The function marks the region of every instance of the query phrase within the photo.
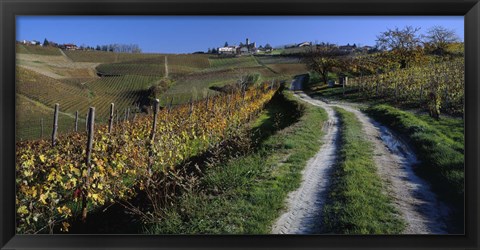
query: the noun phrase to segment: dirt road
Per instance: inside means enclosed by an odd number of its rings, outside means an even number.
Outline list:
[[[323,140],[323,145],[315,157],[309,161],[303,173],[303,181],[299,189],[289,194],[287,201],[287,209],[273,225],[272,233],[303,234],[322,233],[322,211],[330,181],[330,172],[336,160],[335,152],[338,151],[338,121],[332,107],[339,107],[353,113],[362,124],[366,138],[374,144],[374,159],[378,169],[378,173],[384,182],[385,188],[385,193],[391,197],[394,205],[402,218],[407,224],[404,234],[446,234],[447,230],[445,219],[449,212],[447,206],[439,201],[426,182],[414,173],[413,168],[417,159],[411,148],[387,128],[369,118],[354,106],[347,103],[327,103],[312,98],[302,92],[298,92],[296,96],[307,103],[324,108],[329,116],[329,121],[324,127],[326,134]],[[291,85],[297,87],[297,83]]]
[[[287,201],[288,208],[275,223],[272,230],[273,234],[314,234],[322,231],[321,224],[322,216],[322,212],[328,189],[331,171],[336,161],[339,135],[338,130],[338,119],[333,109],[327,105],[322,103],[315,104],[325,109],[328,114],[328,120],[322,128],[325,134],[322,140],[322,146],[316,155],[308,161],[306,166],[302,173],[303,178],[300,188],[289,194]]]

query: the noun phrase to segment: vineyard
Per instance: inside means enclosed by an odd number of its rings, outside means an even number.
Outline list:
[[[99,120],[105,120],[108,115],[109,104],[113,102],[116,103],[118,108],[123,109],[135,106],[144,95],[144,91],[160,78],[153,76],[139,76],[131,75],[114,77],[94,78],[94,80],[82,84],[54,79],[17,66],[17,92],[26,96],[33,100],[40,102],[48,107],[53,107],[55,103],[61,103],[61,111],[73,114],[78,110],[82,116],[86,115],[89,106],[96,106]]]
[[[420,66],[378,74],[356,77],[349,80],[349,85],[358,88],[361,96],[365,98],[382,98],[389,99],[397,103],[412,103],[427,106],[429,110],[436,110],[441,109],[453,114],[463,114],[464,108],[464,58],[458,58],[452,61],[432,63],[426,66]]]
[[[38,102],[32,100],[27,97],[17,93],[16,98],[17,106],[22,106],[22,112],[18,112],[16,115],[16,127],[22,129],[18,129],[16,133],[16,140],[18,141],[39,138],[45,138],[51,136],[51,130],[53,109],[52,107],[48,107]],[[61,133],[68,133],[74,131],[74,117],[64,113],[60,113],[58,118],[59,124],[58,131]],[[79,122],[85,122],[84,119],[80,119]],[[33,123],[37,126],[32,126]],[[29,127],[31,129],[24,129]]]
[[[108,203],[130,198],[135,194],[134,187],[146,188],[152,175],[174,168],[185,160],[206,150],[226,140],[239,131],[246,122],[252,119],[272,97],[275,91],[271,85],[261,85],[260,87],[218,96],[193,103],[178,106],[173,109],[162,109],[155,116],[142,117],[116,125],[109,134],[107,125],[95,126],[91,155],[91,162],[87,165],[87,135],[83,133],[72,133],[58,137],[55,147],[49,140],[26,141],[17,143],[16,157],[17,161],[17,208],[18,221],[17,228],[19,233],[33,233],[46,232],[61,224],[62,230],[68,230],[68,220],[78,215],[86,216],[86,212]]]
[[[207,55],[167,55],[169,69],[171,74],[178,75],[186,74],[196,72],[204,69],[208,69],[210,66],[210,62]]]
[[[133,53],[118,53],[103,51],[92,51],[70,50],[63,51],[68,58],[75,62],[91,62],[104,63],[125,62],[139,60],[154,58],[161,56],[160,54]]]
[[[166,91],[162,96],[161,101],[173,99],[173,104],[181,104],[189,101],[190,98],[197,99],[204,98],[208,95],[216,95],[218,92],[211,89],[212,86],[217,87],[222,87],[229,84],[234,84],[238,82],[241,77],[250,74],[259,74],[262,80],[269,81],[280,77],[264,67],[251,67],[249,68],[243,68],[227,69],[212,71],[202,71],[182,76],[177,77],[175,84]]]
[[[260,63],[265,64],[296,64],[300,62],[300,58],[299,57],[279,56],[257,56],[255,57]]]
[[[306,72],[304,64],[299,64],[297,58],[273,56],[261,56],[219,57],[206,54],[161,54],[121,53],[98,51],[64,50],[62,54],[60,49],[51,47],[31,46],[17,44],[16,88],[23,101],[17,103],[17,112],[23,114],[17,116],[17,140],[27,140],[45,138],[52,119],[54,104],[60,103],[60,115],[59,132],[64,133],[71,132],[74,126],[74,119],[78,110],[80,123],[85,121],[89,106],[95,106],[97,114],[96,122],[104,122],[108,120],[109,104],[115,102],[118,112],[125,112],[129,109],[138,111],[145,103],[149,97],[149,88],[156,85],[164,78],[168,79],[168,88],[157,95],[162,106],[169,104],[177,105],[185,103],[191,99],[195,100],[218,94],[213,88],[220,88],[226,85],[237,83],[242,76],[250,74],[260,74],[262,81],[281,80],[296,74]],[[165,70],[169,73],[167,77]]]
[[[210,64],[212,68],[233,68],[252,67],[259,66],[259,65],[253,56],[244,56],[242,57],[237,57],[215,58],[209,58]]]
[[[103,64],[100,65],[96,68],[100,75],[112,76],[133,75],[156,76],[165,76],[165,70],[163,56],[157,62],[148,64],[132,63],[125,63]]]
[[[284,63],[280,64],[268,64],[267,66],[271,69],[276,72],[279,72],[279,74],[290,75],[294,75],[301,74],[308,71],[307,67],[303,64],[298,64],[300,63],[293,64]]]

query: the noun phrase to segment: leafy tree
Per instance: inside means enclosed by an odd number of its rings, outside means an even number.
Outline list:
[[[272,50],[272,46],[268,43],[263,47],[267,50]]]
[[[391,56],[392,60],[396,60],[400,64],[400,68],[408,68],[411,64],[420,60],[423,54],[423,50],[421,47],[421,40],[418,34],[417,34],[420,28],[415,28],[411,26],[407,26],[402,29],[397,28],[393,29],[389,29],[377,36],[377,46],[381,49],[390,51],[389,55]]]
[[[225,41],[224,47],[228,47],[229,46],[227,41],[226,43]]]
[[[50,45],[49,41],[45,38],[43,44],[43,46],[49,46]]]
[[[210,53],[208,54],[212,53],[212,49],[210,48],[209,47],[207,53]]]
[[[217,52],[217,51],[214,47],[211,52],[212,54],[216,54]]]

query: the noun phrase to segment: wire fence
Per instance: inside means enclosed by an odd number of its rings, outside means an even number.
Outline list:
[[[43,139],[48,139],[52,137],[54,124],[55,110],[53,109],[50,115],[48,115],[32,118],[22,122],[17,122],[16,127],[16,142],[21,141]],[[61,111],[61,103],[59,106],[59,111],[57,117],[57,135],[65,134],[77,131],[87,131],[88,113],[82,114],[78,111],[73,114],[69,113],[65,113]],[[136,116],[148,110],[144,109],[151,109],[151,107],[140,107],[140,105],[134,105],[136,106],[121,107],[117,108],[113,115],[114,122],[118,122],[127,120],[131,120]],[[97,114],[95,118],[95,123],[100,124],[106,124],[110,118],[109,112],[104,114]]]

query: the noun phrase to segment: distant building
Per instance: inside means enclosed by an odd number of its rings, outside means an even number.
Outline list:
[[[297,44],[297,47],[311,46],[313,44],[310,42],[304,42]]]
[[[219,47],[217,50],[218,54],[233,54],[231,55],[237,54],[237,50],[238,46],[227,46],[225,47]]]
[[[357,47],[356,44],[351,45],[349,44],[341,46],[337,47],[342,51],[345,52],[353,52],[355,51]]]
[[[364,46],[357,49],[364,52],[370,52],[375,50],[375,47],[371,46]]]
[[[246,44],[245,44],[242,46],[240,46],[240,54],[252,54],[256,52],[257,51],[256,44],[255,42],[251,43],[250,42],[248,38],[246,38]]]
[[[20,41],[21,44],[28,45],[40,45],[42,44],[38,41],[34,40],[30,41],[26,40]]]
[[[251,43],[250,42],[248,38],[246,40],[246,44],[242,44],[239,46],[231,46],[219,47],[217,50],[218,54],[234,55],[238,55],[253,54],[257,52],[256,44],[255,42]]]
[[[74,44],[63,44],[62,47],[63,49],[68,50],[76,50],[79,48]]]

